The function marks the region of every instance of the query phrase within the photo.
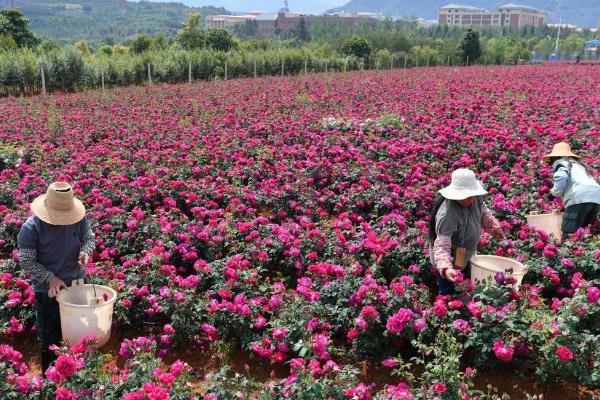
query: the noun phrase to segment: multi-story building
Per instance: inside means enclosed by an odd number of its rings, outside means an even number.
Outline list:
[[[209,28],[230,28],[236,25],[246,23],[246,21],[251,21],[256,19],[256,15],[250,14],[246,15],[210,15],[206,17],[206,26]]]
[[[463,25],[487,27],[502,27],[515,28],[528,26],[529,27],[542,27],[546,25],[548,14],[544,11],[532,7],[511,3],[497,7],[496,11],[491,12],[485,9],[462,5],[455,4],[451,4],[441,7],[438,11],[438,24],[443,25]]]
[[[263,14],[256,16],[256,20],[258,28],[258,35],[267,36],[272,35],[276,26],[277,16],[279,16],[275,13],[269,13],[267,14]]]
[[[353,26],[360,21],[376,21],[371,14],[361,13],[356,13],[345,15],[305,15],[293,12],[281,11],[277,14],[271,13],[266,13],[254,12],[244,15],[214,15],[206,17],[206,25],[210,28],[231,28],[236,25],[246,23],[246,21],[257,21],[258,35],[272,35],[276,28],[285,33],[297,26],[302,17],[308,27],[313,23],[333,21],[334,22],[340,22],[349,26]]]

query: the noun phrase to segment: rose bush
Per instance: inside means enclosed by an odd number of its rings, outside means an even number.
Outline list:
[[[0,101],[0,140],[16,150],[20,158],[0,169],[0,330],[4,336],[33,335],[33,290],[18,262],[16,235],[28,213],[28,204],[55,179],[73,182],[77,196],[83,200],[97,236],[97,246],[87,270],[90,280],[114,287],[120,295],[115,307],[114,330],[138,329],[149,324],[166,328],[153,340],[124,342],[121,356],[152,368],[140,375],[127,375],[128,399],[189,395],[186,374],[177,375],[161,362],[174,345],[196,346],[199,351],[223,342],[275,363],[303,364],[277,389],[292,396],[320,385],[322,396],[407,398],[469,396],[470,368],[509,363],[531,366],[539,380],[563,378],[591,385],[599,385],[599,239],[583,229],[566,244],[526,225],[525,215],[561,207],[560,199],[549,197],[552,170],[539,159],[555,142],[567,139],[588,164],[599,169],[600,87],[594,67],[520,66],[511,68],[417,69],[404,74],[370,71],[335,75],[213,82],[192,86],[179,85],[115,89],[101,94],[91,92],[34,98],[11,98]],[[473,168],[488,187],[487,206],[501,219],[508,238],[500,243],[484,233],[479,252],[516,258],[530,267],[520,290],[513,290],[509,274],[479,286],[465,278],[454,297],[436,296],[435,276],[429,261],[427,231],[429,210],[439,188],[449,183],[450,172],[457,167]],[[21,364],[1,364],[11,390],[45,391],[62,398],[84,397],[101,379],[91,373],[101,356],[66,352],[45,380],[24,381]],[[341,359],[351,363],[374,358],[402,371],[415,356],[428,373],[419,379],[406,379],[379,392],[350,373],[332,374]],[[432,352],[442,332],[452,333],[442,353]],[[438,366],[451,362],[455,374],[443,374]],[[125,396],[124,389],[110,395]]]

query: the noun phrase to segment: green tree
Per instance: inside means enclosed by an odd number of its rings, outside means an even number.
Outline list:
[[[57,42],[51,39],[45,39],[38,45],[37,49],[37,53],[44,54],[49,52],[52,51],[60,49],[60,47]]]
[[[201,13],[190,13],[187,17],[186,21],[183,25],[183,28],[178,31],[177,36],[177,41],[181,47],[187,50],[202,49],[206,44],[206,35],[200,28],[200,21]]]
[[[581,37],[576,33],[571,33],[567,38],[560,43],[559,50],[561,56],[566,57],[573,57],[581,53],[584,47],[585,39]]]
[[[554,40],[548,37],[541,40],[537,43],[533,49],[533,52],[540,55],[541,56],[545,59],[548,59],[550,55],[554,52],[555,42]]]
[[[4,35],[0,35],[0,50],[13,50],[17,48],[18,47],[15,41],[11,36],[7,34],[2,34]]]
[[[507,39],[500,37],[495,37],[488,40],[486,48],[486,56],[489,63],[496,64],[504,64],[504,58],[507,45]]]
[[[410,51],[410,55],[413,60],[419,59],[419,64],[423,66],[428,64],[431,65],[438,65],[443,63],[441,59],[440,55],[438,51],[427,46],[414,46]]]
[[[165,37],[162,33],[158,33],[154,38],[152,42],[152,48],[156,50],[162,50],[166,49],[170,46],[169,45],[166,38]]]
[[[236,24],[234,27],[234,31],[238,36],[243,37],[250,37],[258,35],[258,24],[256,20],[247,19],[244,24]]]
[[[522,61],[525,62],[531,60],[531,52],[529,52],[523,43],[516,43],[506,48],[505,52],[504,61],[507,64],[517,64]]]
[[[85,56],[90,55],[90,50],[86,42],[84,41],[79,41],[73,46],[77,49]]]
[[[11,36],[18,46],[28,47],[33,48],[37,46],[40,40],[33,32],[30,27],[30,23],[18,9],[9,9],[0,10],[0,35],[7,35]]]
[[[479,33],[472,29],[468,29],[464,34],[462,39],[457,49],[458,54],[463,63],[471,63],[477,60],[481,55],[481,48],[479,38]]]
[[[296,37],[299,41],[304,42],[310,41],[310,37],[307,25],[305,18],[301,16],[295,28]]]
[[[113,47],[110,45],[105,45],[107,44],[103,45],[99,48],[99,53],[104,55],[111,56],[113,53]]]
[[[131,49],[134,53],[139,54],[143,53],[148,50],[149,50],[152,45],[152,38],[145,34],[141,34],[136,37],[131,43]]]
[[[214,50],[227,52],[231,49],[237,48],[237,43],[234,37],[230,31],[224,29],[218,28],[208,28],[206,36],[206,42],[209,47]]]
[[[366,38],[358,35],[354,35],[344,41],[341,47],[342,53],[348,56],[354,56],[360,58],[367,59],[372,54],[373,50],[373,46],[370,41]]]
[[[65,91],[69,91],[74,89],[81,84],[85,69],[85,63],[80,51],[74,48],[67,48],[50,51],[40,58],[39,62],[44,69],[46,78],[46,85],[49,90],[59,89]]]

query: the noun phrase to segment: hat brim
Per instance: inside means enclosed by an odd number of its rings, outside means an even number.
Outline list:
[[[546,159],[554,157],[558,158],[563,157],[571,157],[579,159],[581,157],[572,152],[563,152],[565,153],[560,152],[558,153],[551,153],[543,156],[544,159]]]
[[[74,203],[74,207],[70,210],[66,211],[61,211],[47,208],[44,202],[47,194],[43,194],[34,199],[30,206],[30,208],[34,215],[43,221],[52,225],[70,225],[81,221],[85,216],[86,210],[82,202],[76,198],[73,199]]]
[[[438,191],[445,198],[451,200],[463,200],[471,197],[484,195],[488,193],[481,182],[477,181],[478,188],[474,189],[456,189],[450,185]]]

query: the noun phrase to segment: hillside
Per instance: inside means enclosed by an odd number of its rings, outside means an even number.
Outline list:
[[[126,9],[119,8],[117,0],[72,0],[68,2],[52,0],[33,0],[24,4],[21,9],[30,21],[34,31],[42,38],[51,38],[61,43],[72,43],[80,40],[84,40],[92,45],[108,41],[120,42],[142,33],[147,33],[152,35],[162,32],[166,37],[174,36],[189,12],[201,12],[203,16],[228,13],[226,9],[208,6],[195,8],[186,6],[180,3],[143,2],[126,2]]]
[[[179,0],[185,4],[191,6],[219,5],[233,11],[249,11],[253,10],[270,11],[276,11],[284,6],[284,0],[255,0],[251,1],[243,0]],[[303,12],[315,14],[319,14],[332,7],[343,5],[348,0],[289,0],[289,8],[293,11]]]
[[[379,12],[396,16],[416,16],[428,19],[437,19],[437,8],[450,3],[456,3],[485,8],[491,10],[502,4],[508,3],[510,1],[468,0],[453,1],[447,0],[422,0],[418,1],[402,0],[351,0],[346,5],[335,8],[329,11],[362,11]],[[570,0],[566,2],[562,0],[525,0],[516,2],[548,11],[550,15],[550,22],[557,22],[561,14],[563,21],[582,27],[597,27],[600,16],[600,0]]]

